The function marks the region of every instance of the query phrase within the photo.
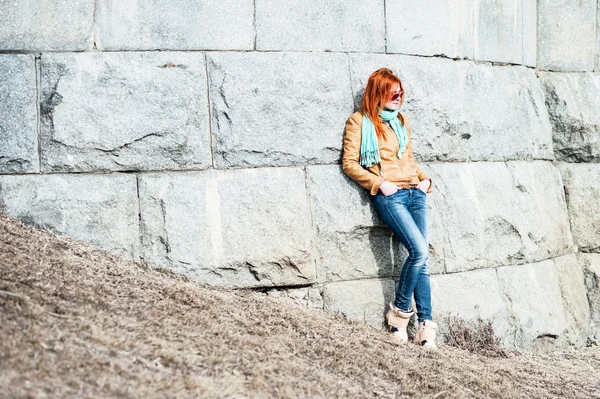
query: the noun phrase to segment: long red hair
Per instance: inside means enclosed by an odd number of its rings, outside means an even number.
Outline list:
[[[380,137],[384,136],[385,132],[382,120],[379,118],[377,107],[383,108],[384,104],[388,102],[392,89],[397,83],[400,87],[400,107],[404,101],[404,92],[402,83],[399,77],[395,75],[393,71],[387,68],[380,68],[371,74],[368,80],[362,99],[360,112],[369,116],[375,127],[377,135]],[[403,125],[404,121],[400,113],[398,115]]]

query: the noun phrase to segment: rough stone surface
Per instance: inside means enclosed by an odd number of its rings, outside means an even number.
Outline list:
[[[600,32],[600,19],[600,6],[598,6],[597,9],[596,30],[596,44],[595,61],[594,59],[595,63],[594,71],[596,72],[600,72],[600,52],[598,49],[600,49]]]
[[[315,281],[315,267],[310,255],[311,241],[311,226],[303,170],[294,168],[279,168],[275,169],[259,169],[145,174],[141,176],[139,185],[142,229],[143,258],[154,266],[167,268],[204,283],[233,287],[274,286],[310,284]]]
[[[575,243],[581,252],[600,252],[600,207],[597,205],[600,204],[600,164],[596,163],[584,164],[559,163],[558,166],[561,171],[567,200],[571,229]]]
[[[257,33],[256,44],[257,50],[328,51],[348,51],[385,52],[384,0],[332,0],[325,2],[317,0],[298,0],[278,1],[256,0],[256,29]]]
[[[537,67],[537,48],[538,38],[537,31],[538,27],[537,20],[537,16],[538,12],[537,7],[537,0],[522,0],[523,26],[523,64],[532,67]]]
[[[435,197],[435,210],[432,217],[439,218],[435,223],[437,229],[443,229],[444,234],[431,236],[430,243],[435,250],[429,255],[442,258],[447,273],[480,268],[527,263],[555,257],[572,251],[573,246],[565,200],[559,171],[549,162],[541,161],[526,162],[522,161],[512,161],[507,163],[492,162],[428,164],[437,191],[431,194]]]
[[[565,315],[567,323],[567,335],[569,342],[579,347],[587,345],[587,339],[590,333],[590,306],[586,292],[586,288],[583,269],[582,265],[575,254],[569,254],[554,259],[558,274],[561,293],[565,309]]]
[[[312,308],[323,309],[323,300],[321,292],[321,288],[310,286],[312,287],[306,287],[283,289],[271,289],[267,291],[267,295],[271,297],[284,298],[289,298],[298,304]]]
[[[340,161],[343,139],[344,122],[351,114],[353,109],[346,54],[278,53],[223,53],[207,54],[208,60],[215,166],[219,168],[334,163]]]
[[[139,260],[139,226],[138,205],[136,189],[136,177],[132,175],[70,175],[52,174],[52,175],[18,176],[6,175],[0,177],[0,206],[8,216],[17,218],[25,223],[50,230],[93,245],[132,260]]]
[[[325,310],[333,313],[340,313],[349,320],[354,321],[361,321],[376,327],[383,327],[385,314],[389,308],[388,303],[394,299],[395,288],[395,284],[394,280],[365,279],[361,280],[335,282],[325,284],[323,288],[323,301]]]
[[[425,161],[496,161],[528,159],[553,159],[552,142],[552,130],[544,101],[544,94],[534,71],[522,66],[493,66],[477,64],[471,61],[454,61],[449,59],[392,55],[350,54],[353,89],[358,101],[361,97],[370,73],[385,65],[396,72],[403,82],[405,93],[405,101],[401,108],[411,121],[413,148],[417,159]]]
[[[538,68],[557,71],[592,71],[594,67],[594,53],[596,21],[596,0],[581,0],[577,1],[563,0],[538,0]]]
[[[600,254],[584,253],[578,253],[578,259],[583,268],[591,321],[591,329],[589,339],[596,345],[600,345]]]
[[[174,0],[167,2],[131,0],[126,1],[114,0],[103,0],[98,2],[97,33],[97,49],[125,50],[251,50],[254,46],[254,4],[252,0],[223,0],[219,1],[197,0]]]
[[[379,218],[365,189],[359,186],[343,174],[339,166],[312,166],[307,168],[308,184],[316,236],[318,275],[320,281],[326,281],[370,277],[389,277],[399,272],[394,267],[391,245],[391,231]]]
[[[554,153],[557,159],[572,162],[600,162],[600,115],[598,111],[600,107],[600,75],[588,73],[538,72],[545,93],[547,106],[553,128]]]
[[[517,347],[526,348],[537,348],[556,345],[561,346],[564,342],[564,336],[567,321],[559,283],[559,276],[553,260],[546,260],[541,262],[524,265],[497,268],[500,284],[510,316],[511,323],[514,328],[514,342]]]
[[[509,0],[480,0],[476,2],[474,59],[521,64],[525,64],[526,60],[535,60],[535,47],[528,45],[527,38],[536,36],[536,18],[531,18],[530,8],[535,9],[536,0],[523,0],[519,1]],[[526,55],[526,51],[534,53]],[[525,14],[526,10],[530,13]]]
[[[28,0],[10,1],[0,2],[0,50],[80,50],[91,49],[93,45],[93,27],[94,1],[86,0],[59,1],[45,0]]]
[[[43,172],[56,171],[143,170],[204,168],[211,165],[211,160],[205,65],[203,55],[196,53],[126,53],[43,54],[42,59],[42,168]]]
[[[388,0],[386,3],[387,53],[396,53],[426,55],[444,55],[451,58],[473,58],[473,0],[462,0],[450,2],[443,0],[436,0],[424,2],[416,2],[409,0]]]
[[[38,142],[37,125],[37,97],[35,60],[33,55],[0,55],[0,173],[34,173],[39,172]]]
[[[446,322],[447,318],[458,317],[468,321],[476,321],[479,317],[484,321],[491,321],[495,334],[502,339],[504,345],[513,346],[512,332],[513,328],[510,323],[508,313],[503,298],[495,269],[486,269],[467,272],[446,274],[431,276],[432,318],[438,323],[440,335],[446,334],[450,326]]]

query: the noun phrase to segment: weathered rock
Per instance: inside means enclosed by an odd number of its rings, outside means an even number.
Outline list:
[[[17,218],[25,223],[50,230],[90,244],[133,260],[139,260],[139,217],[136,187],[136,176],[127,174],[113,175],[94,174],[90,175],[71,175],[51,174],[53,175],[0,176],[0,206],[8,216]]]
[[[83,50],[92,48],[93,42],[92,29],[93,31],[94,1],[86,0],[76,0],[61,2],[49,0],[20,0],[2,2],[0,13],[0,50]]]
[[[39,173],[37,121],[37,97],[35,60],[33,55],[7,55],[0,55],[0,109],[0,173]]]
[[[316,0],[289,0],[285,2],[274,2],[263,0],[257,0],[256,5],[256,50],[328,51],[348,51],[385,52],[385,41],[384,0],[336,0],[324,2]]]
[[[221,168],[236,166],[280,166],[289,165],[334,163],[340,161],[343,138],[344,122],[353,111],[352,97],[347,69],[347,59],[345,54],[289,53],[270,53],[212,53],[207,55],[212,109],[212,132],[214,136],[214,152],[215,166]]]
[[[596,33],[596,49],[600,49],[600,34],[597,33],[600,32],[600,16],[597,20]],[[594,63],[595,61],[594,71],[596,72],[600,72],[600,51],[596,51],[595,54],[595,58]]]
[[[557,71],[592,71],[594,67],[594,55],[596,20],[596,0],[581,0],[577,2],[566,0],[540,0],[538,4],[538,68]]]
[[[503,267],[497,269],[500,284],[507,306],[514,329],[514,341],[516,346],[522,348],[542,348],[546,346],[564,346],[564,334],[567,330],[566,325],[567,321],[565,314],[559,281],[559,277],[553,260],[549,259],[541,262],[524,265]]]
[[[557,165],[561,171],[567,200],[571,229],[575,243],[581,252],[600,252],[600,209],[598,205],[600,202],[600,163],[582,164],[559,163]]]
[[[394,55],[350,54],[353,90],[361,97],[370,74],[384,65],[395,71],[403,82],[406,97],[401,109],[411,121],[413,147],[417,160],[428,161],[496,161],[529,159],[553,159],[552,142],[552,130],[544,101],[544,94],[534,71],[522,66],[495,66],[483,65],[468,61],[454,61],[448,59]]]
[[[211,157],[204,55],[196,53],[124,53],[44,54],[42,58],[42,171],[148,170],[204,168],[211,165]]]
[[[308,184],[313,220],[316,232],[316,245],[319,255],[317,260],[319,281],[326,281],[370,277],[390,277],[395,273],[391,247],[391,231],[378,216],[366,190],[356,184],[343,174],[339,166],[312,166],[307,168]]]
[[[414,2],[406,0],[396,0],[386,2],[387,49],[387,53],[397,53],[427,55],[443,55],[453,58],[473,58],[473,0],[461,0],[450,3],[442,0],[436,0],[424,2]]]
[[[536,0],[524,0],[520,1],[508,0],[480,0],[476,2],[475,35],[474,59],[530,65],[535,67],[536,57],[536,50],[535,39],[537,35],[537,25]]]
[[[349,320],[354,321],[361,321],[376,327],[383,327],[385,314],[389,308],[388,303],[394,299],[395,289],[395,284],[394,280],[387,279],[383,280],[375,279],[365,279],[361,280],[347,281],[328,283],[323,286],[323,301],[325,310],[334,313],[340,313]]]
[[[591,323],[589,340],[596,345],[600,345],[600,254],[584,253],[578,253],[578,259],[583,268],[585,283],[590,314]]]
[[[165,267],[201,282],[216,285],[232,287],[306,285],[315,282],[315,267],[310,255],[311,245],[311,225],[303,171],[299,169],[276,168],[222,171],[186,172],[166,174],[145,174],[140,177],[140,194],[143,256],[145,260],[159,267]]]
[[[253,50],[255,33],[254,24],[254,0],[224,0],[220,1],[192,0],[180,0],[173,2],[150,2],[134,0],[125,1],[103,0],[98,3],[97,30],[97,45],[98,49],[123,50],[238,50]]]
[[[570,343],[579,347],[586,345],[590,330],[590,306],[586,292],[583,267],[575,254],[568,254],[554,259],[558,274],[560,288],[565,310],[567,333],[567,338]]]
[[[443,229],[444,235],[431,235],[430,243],[435,250],[430,252],[431,257],[443,257],[447,273],[480,268],[527,263],[555,257],[572,251],[573,244],[559,171],[550,162],[538,161],[529,162],[513,161],[504,163],[494,162],[428,164],[436,190],[431,194],[435,199],[435,210],[431,217],[439,218],[435,223],[438,229]]]
[[[553,128],[553,134],[554,152],[557,159],[572,162],[600,162],[600,116],[598,112],[600,108],[600,74],[538,72],[545,93],[547,106]]]
[[[440,336],[444,336],[452,326],[448,324],[448,317],[453,323],[455,316],[470,322],[475,322],[479,318],[485,322],[491,322],[496,336],[501,339],[503,346],[514,346],[512,335],[513,328],[509,320],[509,314],[504,303],[498,279],[496,270],[491,269],[447,274],[431,276],[432,317],[438,324]]]
[[[298,304],[312,308],[323,309],[323,300],[320,288],[311,286],[312,287],[306,287],[282,289],[271,289],[267,291],[267,295],[271,297],[283,298],[287,298],[291,299]]]

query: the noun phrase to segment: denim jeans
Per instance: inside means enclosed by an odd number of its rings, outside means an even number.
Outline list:
[[[431,310],[430,274],[429,267],[429,245],[427,227],[427,194],[415,187],[398,189],[396,193],[386,196],[379,192],[373,198],[375,208],[383,220],[391,229],[393,233],[407,249],[409,254],[402,268],[394,301],[394,305],[404,311],[408,311],[411,298],[414,292],[418,321],[432,320]]]

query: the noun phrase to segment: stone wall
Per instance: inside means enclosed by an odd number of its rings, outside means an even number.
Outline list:
[[[230,287],[254,287],[380,327],[407,252],[373,211],[367,192],[342,174],[340,166],[344,121],[357,107],[369,73],[384,65],[394,70],[403,80],[407,95],[402,110],[411,118],[416,159],[433,178],[433,193],[428,195],[433,306],[436,321],[448,314],[490,320],[506,345],[527,348],[550,344],[579,346],[600,341],[600,115],[600,37],[597,1],[476,1],[338,0],[236,1],[180,0],[168,2],[85,0],[62,2],[24,0],[0,3],[0,209],[10,216],[90,243],[128,258],[175,271],[207,284]]]

